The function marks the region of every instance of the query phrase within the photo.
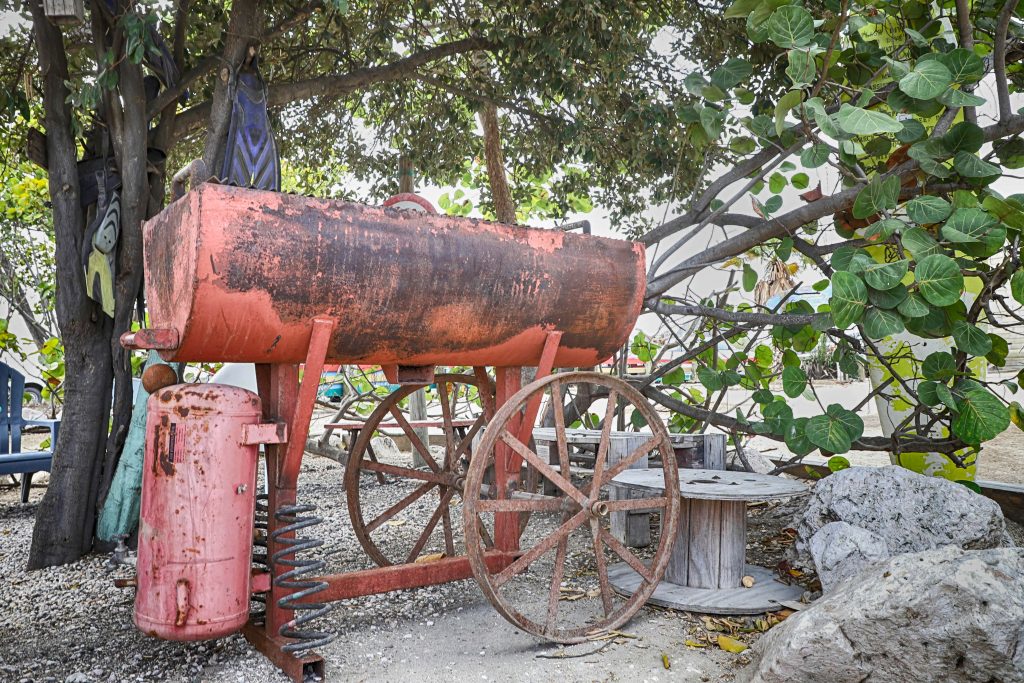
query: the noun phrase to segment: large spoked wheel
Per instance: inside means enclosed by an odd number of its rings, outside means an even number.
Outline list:
[[[666,468],[664,495],[648,499],[608,500],[611,480],[642,457],[660,455],[664,462],[673,462],[673,449],[662,422],[645,398],[621,379],[592,372],[573,372],[548,376],[523,388],[496,412],[479,445],[467,477],[463,525],[466,532],[466,545],[474,575],[492,605],[514,625],[542,638],[561,643],[577,643],[611,631],[628,621],[650,596],[665,571],[675,537],[679,506],[678,471],[674,468]],[[600,398],[594,403],[598,414],[603,416],[600,442],[592,464],[571,461],[566,436],[566,403],[582,386]],[[527,431],[516,428],[529,399],[541,394],[543,402],[539,415],[553,411],[558,464],[550,464],[525,445]],[[609,532],[609,515],[640,509],[659,514],[661,527],[656,542],[641,551],[627,548]],[[492,487],[484,484],[486,470],[497,463],[499,471],[520,472],[519,460],[532,464],[554,495],[536,493],[536,489],[522,491],[508,482]],[[637,412],[645,424],[643,442],[624,455],[611,456],[612,429],[618,411],[624,411],[629,425]],[[610,562],[624,563],[640,575],[640,585],[631,596],[621,596],[613,591],[608,578]],[[496,572],[494,555],[483,532],[490,531],[497,549],[511,552],[515,559],[505,566],[499,561]],[[514,527],[522,512],[530,512],[527,528],[521,530]]]
[[[430,418],[439,425],[428,428],[431,433],[444,433],[444,454],[431,453],[400,409],[401,401],[423,386],[419,385],[403,386],[384,399],[368,418],[353,446],[345,474],[345,483],[350,519],[357,537],[367,554],[380,566],[413,562],[422,555],[440,552],[452,557],[461,543],[461,531],[454,525],[452,506],[461,496],[467,465],[472,458],[472,442],[482,430],[493,411],[493,385],[472,375],[440,374],[434,378],[441,415]],[[384,429],[403,432],[426,466],[415,468],[407,460],[400,462],[379,461],[370,440]],[[405,495],[392,504],[395,491]]]

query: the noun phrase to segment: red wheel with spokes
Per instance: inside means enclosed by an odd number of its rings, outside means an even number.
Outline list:
[[[385,398],[367,419],[353,446],[345,474],[345,485],[351,522],[359,542],[370,557],[380,566],[413,562],[421,555],[438,552],[453,556],[461,542],[461,532],[455,523],[461,521],[457,513],[453,517],[452,506],[461,497],[467,464],[473,458],[472,443],[484,427],[493,408],[493,386],[473,375],[440,374],[435,377],[436,393],[441,415],[432,419],[431,431],[443,433],[443,457],[431,452],[401,410],[401,401],[423,386],[415,385],[403,386]],[[404,434],[426,466],[415,468],[408,461],[396,462],[379,459],[370,441],[385,429]],[[405,495],[392,504],[393,496],[379,495],[383,489]]]
[[[646,602],[664,573],[672,549],[679,510],[678,471],[674,468],[666,468],[664,493],[654,498],[609,500],[612,479],[643,456],[660,456],[663,462],[674,462],[674,453],[666,429],[653,408],[639,392],[620,379],[593,372],[571,372],[548,376],[521,389],[496,412],[477,448],[466,479],[463,521],[467,550],[475,577],[493,606],[514,625],[542,638],[563,643],[580,642],[619,628]],[[565,401],[575,385],[585,385],[597,399],[597,414],[603,414],[598,449],[589,470],[573,463],[566,440]],[[558,464],[550,464],[527,446],[529,431],[517,426],[528,402],[539,395],[553,413]],[[642,551],[626,548],[609,530],[609,514],[640,510],[658,513],[661,529],[654,542]],[[638,412],[650,437],[616,461],[611,456],[612,426],[619,411],[626,411],[626,424],[633,423],[633,414]],[[608,579],[608,563],[622,561],[639,574],[641,584],[630,596],[615,594]],[[533,467],[555,493],[546,496],[533,488],[523,491],[515,483],[523,461]],[[495,573],[488,569],[488,533],[499,550],[510,551],[515,559]],[[503,485],[484,485],[485,472],[496,465],[511,473]],[[526,529],[514,529],[523,512],[530,512]]]

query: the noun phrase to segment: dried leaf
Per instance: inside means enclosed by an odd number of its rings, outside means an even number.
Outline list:
[[[684,644],[689,647],[698,648],[706,648],[707,644],[696,641],[691,639],[687,639]]]
[[[406,519],[397,519],[395,520],[390,520],[384,523],[387,526],[393,526],[391,527],[400,526],[406,524]]]
[[[806,202],[813,202],[821,199],[823,195],[821,187],[821,183],[819,182],[816,188],[812,190],[806,192],[800,195],[800,198]]]
[[[669,670],[671,667],[669,660],[666,654],[662,652],[661,657],[661,658],[664,669]]]
[[[416,558],[415,563],[424,563],[435,562],[445,558],[446,554],[442,552],[437,553],[432,553],[420,556],[421,557]]]
[[[723,650],[733,653],[741,653],[747,649],[746,645],[737,640],[724,635],[718,635],[717,642],[718,646]]]

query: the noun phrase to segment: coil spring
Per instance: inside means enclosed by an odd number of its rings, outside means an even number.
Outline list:
[[[331,604],[299,601],[329,587],[326,582],[309,580],[301,577],[319,574],[326,564],[321,560],[308,558],[302,560],[295,555],[323,545],[322,540],[287,536],[321,523],[323,519],[313,516],[300,516],[314,511],[317,506],[310,504],[284,506],[275,511],[275,518],[284,525],[273,532],[272,537],[275,542],[285,547],[272,555],[270,559],[273,565],[279,564],[292,568],[273,578],[274,586],[295,591],[279,599],[278,607],[293,611],[294,618],[280,627],[280,635],[298,641],[284,645],[282,649],[297,656],[308,650],[326,645],[335,639],[335,634],[323,631],[301,630],[302,626],[315,619],[325,616],[333,608]]]
[[[267,531],[269,527],[269,503],[267,494],[258,494],[255,499],[254,529],[258,532],[254,534],[252,564],[258,569],[264,571],[270,571],[270,562],[268,556]],[[250,617],[258,623],[265,619],[266,611],[266,594],[253,594],[251,600],[259,605],[250,610]]]

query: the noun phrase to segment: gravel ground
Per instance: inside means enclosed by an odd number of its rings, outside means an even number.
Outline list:
[[[685,645],[723,628],[749,643],[757,634],[738,632],[751,626],[751,619],[714,624],[691,615],[645,608],[623,628],[621,638],[560,649],[515,628],[495,611],[472,579],[443,585],[340,602],[322,624],[339,637],[321,650],[330,680],[361,681],[630,681],[729,681],[747,658],[711,647],[696,648]],[[93,681],[283,681],[287,680],[240,636],[202,643],[174,643],[145,637],[132,624],[133,590],[114,588],[113,578],[132,574],[130,567],[109,567],[107,556],[90,556],[75,564],[33,572],[24,571],[36,505],[44,489],[35,485],[29,505],[18,503],[18,488],[4,484],[0,497],[0,681],[83,683]],[[331,572],[371,567],[350,526],[342,488],[342,469],[331,460],[308,456],[300,480],[299,501],[317,503],[324,522],[315,533],[326,541],[318,553]],[[411,490],[398,485],[380,486],[367,481],[367,505],[383,510]],[[407,524],[396,525],[381,543],[406,543],[425,513],[409,510]],[[593,576],[580,561],[567,567],[567,595],[586,589]],[[547,584],[529,586],[529,579],[512,598],[544,602]],[[443,538],[438,532],[427,549],[443,549]],[[563,612],[572,612],[582,601],[564,602]],[[454,522],[461,518],[461,507],[452,509]]]
[[[711,647],[696,648],[685,644],[713,642],[721,630],[750,645],[766,624],[747,618],[715,619],[651,608],[642,609],[614,640],[561,648],[547,644],[515,628],[495,611],[472,579],[448,584],[340,602],[320,624],[338,637],[322,649],[330,681],[563,681],[567,683],[598,681],[729,681],[747,662],[746,657]],[[263,682],[288,680],[239,635],[204,643],[174,643],[145,637],[132,624],[133,592],[113,586],[114,577],[132,575],[131,567],[110,565],[107,556],[90,556],[72,565],[33,572],[24,572],[36,506],[44,491],[45,475],[40,475],[29,504],[20,505],[17,486],[0,485],[0,682],[199,681]],[[345,503],[342,468],[329,459],[307,455],[299,485],[299,502],[315,502],[323,522],[314,533],[326,542],[311,555],[323,560],[328,573],[373,567],[355,537]],[[751,505],[748,556],[756,564],[789,572],[786,562],[799,501]],[[373,535],[379,546],[388,556],[406,553],[436,506],[436,495],[411,506]],[[583,595],[595,587],[592,557],[577,541],[570,551],[563,591],[566,598]],[[512,602],[522,608],[545,606],[548,584],[544,576],[542,563],[510,583]],[[381,485],[367,475],[360,491],[368,519],[391,506],[415,487],[404,483]],[[588,600],[561,601],[562,611],[578,619]],[[439,525],[423,552],[444,551],[444,539]],[[813,575],[791,573],[813,596],[818,585]],[[456,503],[450,509],[455,537],[461,538],[461,507]],[[532,518],[526,540],[536,540],[536,530],[553,527],[542,519]],[[409,456],[381,447],[382,459],[400,462]],[[1011,524],[1011,535],[1022,544],[1024,529]]]

